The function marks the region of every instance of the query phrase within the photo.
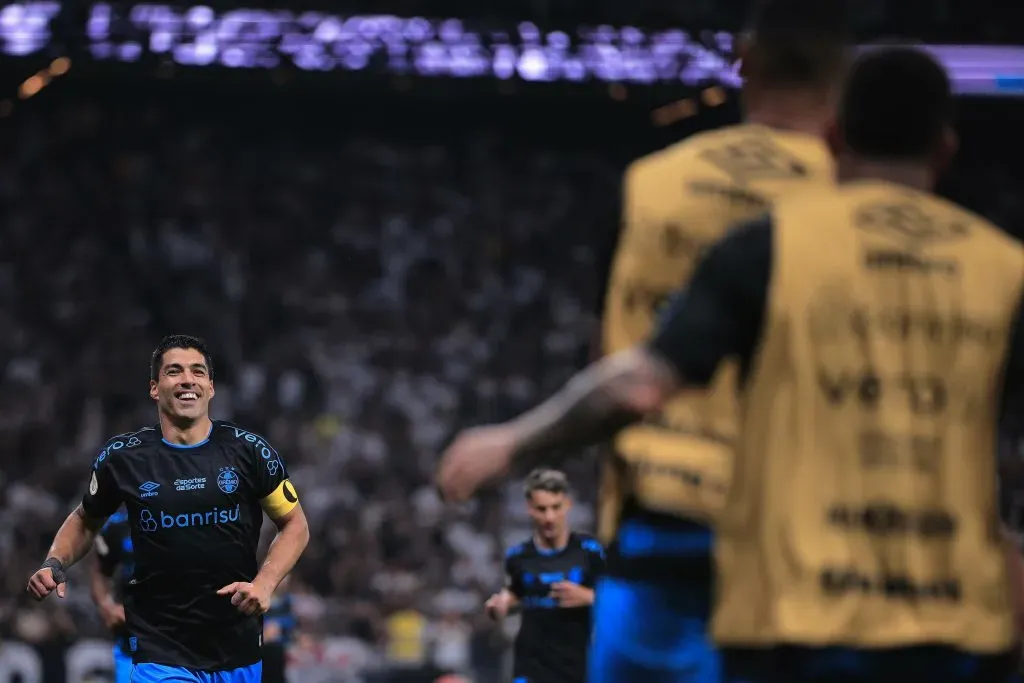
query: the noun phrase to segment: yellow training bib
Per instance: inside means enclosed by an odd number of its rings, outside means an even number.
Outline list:
[[[996,421],[1008,340],[1024,284],[1024,249],[986,221],[936,197],[882,182],[862,182],[778,202],[773,212],[773,261],[763,338],[745,391],[742,427],[729,498],[717,528],[718,599],[713,621],[714,636],[723,645],[748,646],[790,644],[871,649],[937,644],[979,653],[1005,652],[1013,641],[1010,602],[997,513]]]
[[[833,162],[821,140],[803,134],[780,132],[758,125],[740,125],[698,135],[634,163],[625,175],[623,231],[613,266],[605,308],[604,351],[611,354],[643,342],[652,334],[659,309],[671,294],[684,287],[705,247],[719,238],[732,224],[765,212],[774,198],[797,190],[832,184]],[[648,510],[710,521],[721,507],[731,478],[732,454],[737,434],[736,367],[726,363],[707,392],[693,392],[676,398],[656,419],[624,431],[614,446],[622,462],[606,466],[599,529],[605,543],[614,536],[624,504],[631,498]]]

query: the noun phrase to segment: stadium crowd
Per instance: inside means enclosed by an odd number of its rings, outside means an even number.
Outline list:
[[[45,552],[48,537],[80,493],[92,453],[108,436],[156,421],[146,393],[149,348],[170,330],[204,335],[216,351],[214,416],[258,427],[287,459],[313,527],[313,539],[291,586],[304,633],[349,635],[401,661],[422,658],[418,620],[387,620],[412,609],[434,620],[439,669],[466,669],[471,651],[493,649],[487,639],[462,652],[459,644],[480,626],[482,598],[502,583],[503,505],[500,497],[469,511],[445,510],[430,484],[435,455],[454,426],[515,411],[563,381],[588,350],[599,283],[591,244],[595,226],[614,226],[616,168],[605,159],[515,147],[486,132],[462,135],[450,145],[425,137],[391,140],[349,131],[292,125],[261,136],[266,120],[241,124],[238,110],[176,118],[161,107],[119,107],[76,101],[39,116],[17,118],[1,131],[0,192],[5,217],[0,262],[0,357],[3,361],[0,438],[6,445],[1,492],[2,635],[32,642],[98,632],[81,570],[66,603],[28,604],[21,585]]]
[[[206,336],[216,353],[214,415],[261,429],[287,460],[312,525],[312,542],[291,583],[300,629],[293,662],[322,661],[325,642],[353,666],[381,661],[414,667],[429,661],[441,670],[484,672],[497,667],[507,639],[482,620],[481,601],[502,582],[502,547],[522,529],[511,522],[522,498],[513,490],[464,509],[445,508],[431,486],[435,456],[456,426],[513,414],[562,383],[592,350],[606,259],[614,236],[618,181],[626,158],[619,151],[558,145],[556,133],[423,121],[402,126],[305,121],[301,112],[259,110],[242,103],[184,109],[165,102],[69,99],[9,119],[0,126],[0,390],[0,516],[0,636],[35,643],[101,634],[81,567],[76,568],[67,600],[33,604],[23,597],[24,582],[43,556],[51,534],[81,493],[90,460],[106,437],[156,421],[146,393],[149,349],[166,332]],[[984,130],[974,132],[950,192],[1022,234],[1024,209],[1019,170]],[[569,473],[584,497],[594,487],[591,470]]]

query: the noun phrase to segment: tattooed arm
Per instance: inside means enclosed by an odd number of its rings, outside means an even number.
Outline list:
[[[696,269],[688,290],[675,296],[650,342],[599,361],[574,377],[559,393],[537,408],[510,423],[516,445],[512,454],[516,465],[536,464],[537,456],[586,446],[607,440],[623,428],[658,410],[684,386],[701,387],[709,384],[723,358],[735,355],[747,367],[759,342],[770,275],[771,253],[771,221],[765,218],[741,226],[711,248]]]
[[[723,358],[736,355],[747,367],[760,338],[771,260],[771,224],[759,221],[738,229],[711,248],[697,268],[686,292],[675,298],[651,341],[600,361],[575,376],[559,393],[535,409],[510,422],[462,431],[442,455],[437,481],[441,493],[451,500],[467,500],[483,483],[506,476],[509,470],[550,462],[567,451],[607,440],[624,427],[659,409],[681,388],[707,386]]]
[[[539,464],[537,456],[547,456],[551,459],[570,450],[584,447],[608,440],[623,428],[660,409],[679,388],[679,377],[673,368],[649,349],[637,347],[608,357],[592,365],[572,378],[564,388],[544,403],[508,424],[515,434],[516,447],[513,455],[518,465],[529,466]]]

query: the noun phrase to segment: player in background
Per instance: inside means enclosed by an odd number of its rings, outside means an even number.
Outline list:
[[[507,550],[505,565],[507,587],[486,601],[485,608],[492,618],[500,619],[519,610],[523,616],[514,649],[514,683],[584,683],[587,679],[587,652],[591,636],[591,617],[595,581],[604,571],[605,557],[601,544],[590,536],[572,531],[569,526],[568,517],[572,502],[567,479],[563,472],[549,469],[537,469],[529,474],[524,483],[525,496],[534,532],[530,539]]]
[[[95,558],[90,574],[90,593],[105,625],[114,637],[113,654],[115,683],[129,683],[132,666],[125,620],[124,597],[134,569],[133,548],[126,511],[118,511],[107,520],[94,540]]]
[[[442,467],[441,484],[456,500],[515,461],[555,448],[578,447],[662,409],[681,389],[708,386],[726,357],[740,358],[743,408],[733,485],[716,527],[717,588],[712,631],[723,652],[727,680],[753,683],[823,681],[999,682],[1009,680],[1016,660],[1010,564],[997,513],[997,424],[1002,406],[1018,405],[1024,383],[1024,334],[1020,315],[1024,285],[1024,248],[984,219],[930,194],[938,173],[954,151],[949,78],[930,55],[907,47],[874,50],[857,61],[845,85],[835,142],[839,187],[778,201],[769,215],[741,226],[712,247],[650,341],[606,359],[579,374],[558,396],[514,422],[469,433],[456,440]]]
[[[288,589],[289,578],[285,577],[272,598],[270,606],[264,617],[263,664],[262,683],[286,683],[287,652],[294,636],[296,621],[293,611],[292,596]]]
[[[45,560],[29,581],[27,591],[40,601],[53,592],[65,597],[67,569],[87,553],[104,521],[124,504],[136,561],[124,602],[133,683],[166,681],[202,683],[257,683],[261,677],[262,619],[280,582],[291,571],[309,540],[308,525],[281,458],[263,437],[231,424],[209,419],[209,402],[215,394],[212,359],[203,341],[191,336],[171,336],[163,339],[152,355],[149,395],[157,405],[159,424],[110,439],[94,460],[86,494],[58,531]],[[264,512],[277,524],[278,532],[261,567],[257,561],[257,548]]]

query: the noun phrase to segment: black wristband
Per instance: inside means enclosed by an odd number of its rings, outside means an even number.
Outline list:
[[[45,560],[40,567],[40,569],[50,568],[54,581],[58,584],[66,583],[67,578],[62,564],[57,558],[50,557]]]

